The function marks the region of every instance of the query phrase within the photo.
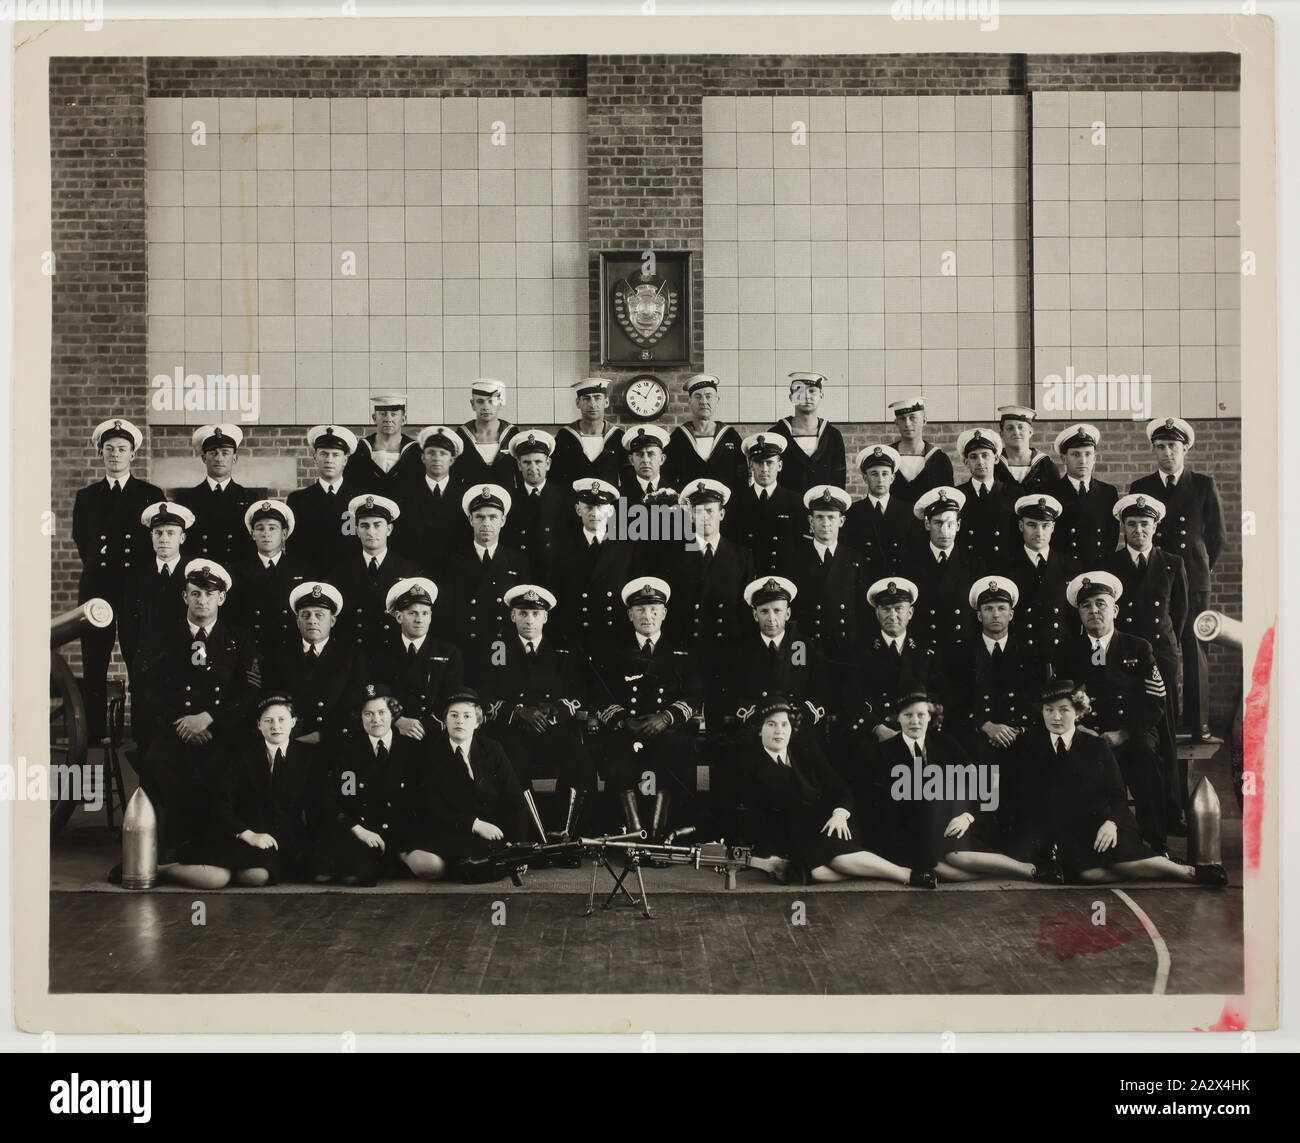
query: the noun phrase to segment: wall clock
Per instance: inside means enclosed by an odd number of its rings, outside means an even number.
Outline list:
[[[666,387],[658,377],[650,374],[644,374],[631,378],[622,393],[623,401],[630,415],[639,420],[646,421],[653,419],[661,413],[667,404],[668,395]]]

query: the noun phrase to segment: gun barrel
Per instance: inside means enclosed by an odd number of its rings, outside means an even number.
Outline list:
[[[78,606],[52,618],[50,647],[57,648],[84,634],[92,628],[106,628],[113,622],[114,616],[112,605],[106,600],[98,597],[86,601]]]
[[[1239,649],[1243,644],[1243,626],[1240,621],[1214,610],[1205,610],[1198,614],[1194,622],[1194,631],[1198,640],[1204,643],[1216,643]]]

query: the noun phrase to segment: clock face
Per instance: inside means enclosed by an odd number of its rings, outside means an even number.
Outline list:
[[[666,388],[658,378],[650,375],[644,375],[632,379],[624,393],[624,400],[630,413],[639,419],[648,420],[658,415],[665,408],[667,401]]]

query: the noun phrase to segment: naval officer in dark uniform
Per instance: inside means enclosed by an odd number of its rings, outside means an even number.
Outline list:
[[[970,473],[970,479],[957,486],[966,498],[958,542],[984,567],[998,566],[1014,548],[1016,536],[1014,503],[1019,493],[1018,486],[1006,484],[996,476],[996,463],[1002,448],[1001,438],[988,430],[977,428],[964,431],[958,436],[957,447]]]
[[[952,463],[944,449],[935,442],[924,439],[924,427],[927,421],[925,396],[917,396],[891,402],[890,407],[899,435],[892,446],[900,455],[891,492],[909,503],[915,503],[921,495],[937,487],[954,485],[955,481]]]
[[[517,487],[518,472],[508,446],[520,428],[499,415],[505,403],[506,385],[501,381],[490,378],[477,378],[471,382],[469,403],[474,414],[472,419],[456,428],[463,447],[458,475],[466,486],[485,483],[494,483],[512,490]]]
[[[127,577],[123,591],[124,601],[118,620],[118,634],[129,677],[134,669],[136,655],[142,640],[150,629],[181,618],[185,611],[182,589],[183,570],[180,552],[184,541],[185,530],[193,525],[193,515],[182,504],[160,501],[148,506],[141,515],[141,524],[147,528],[155,557],[150,561],[133,567]]]
[[[163,499],[163,492],[153,484],[132,477],[129,466],[143,439],[140,430],[123,418],[114,418],[97,425],[90,438],[104,465],[104,478],[76,492],[73,511],[73,536],[83,565],[78,584],[78,604],[93,598],[104,598],[113,607],[114,621],[104,628],[93,628],[82,637],[83,688],[91,741],[102,738],[106,729],[107,673],[117,633],[117,615],[123,609],[126,580],[135,568],[148,565],[149,533],[140,518],[146,507]]]
[[[1167,708],[1165,683],[1148,642],[1116,629],[1124,586],[1112,573],[1097,569],[1077,576],[1067,587],[1067,600],[1077,608],[1085,630],[1066,645],[1055,665],[1055,674],[1084,686],[1094,705],[1082,724],[1102,735],[1113,751],[1133,798],[1136,817],[1144,842],[1160,854],[1166,850],[1168,782],[1160,749],[1160,729]]]
[[[332,584],[308,579],[294,588],[287,599],[295,618],[295,629],[269,654],[262,674],[269,690],[293,694],[297,722],[293,729],[293,740],[309,745],[338,748],[345,737],[359,731],[355,724],[355,701],[367,675],[365,648],[333,636],[335,625],[344,608],[343,596]]]
[[[620,493],[615,486],[599,478],[585,477],[571,482],[579,526],[571,531],[558,556],[554,581],[561,590],[562,599],[551,621],[559,634],[585,652],[599,657],[604,644],[625,631],[626,611],[621,605],[620,592],[633,574],[637,554],[634,542],[613,535],[608,526]]]
[[[574,528],[571,510],[572,495],[569,489],[549,479],[551,459],[556,446],[555,437],[541,429],[525,429],[511,437],[508,449],[517,466],[518,491],[512,511],[502,531],[502,540],[507,546],[516,548],[527,557],[535,577],[543,582],[552,582],[561,542]]]
[[[555,835],[564,840],[574,834],[586,795],[594,787],[595,775],[576,716],[585,704],[587,681],[581,658],[545,631],[551,613],[558,603],[555,595],[538,584],[519,584],[504,593],[515,632],[484,677],[483,695],[487,711],[486,731],[500,743],[521,781],[526,783],[542,778],[554,778],[557,804]]]
[[[361,492],[383,495],[400,503],[402,491],[409,481],[418,475],[420,468],[420,451],[417,441],[403,432],[407,417],[407,397],[403,394],[378,394],[371,397],[372,416],[376,431],[360,439],[348,459],[346,474]]]
[[[1020,542],[1001,565],[992,569],[1016,582],[1021,594],[1016,616],[1017,633],[1036,656],[1050,661],[1056,656],[1067,637],[1078,630],[1077,611],[1066,602],[1066,585],[1078,572],[1077,566],[1067,557],[1063,557],[1052,541],[1062,507],[1055,497],[1041,491],[1019,497],[1015,505]]]
[[[845,446],[840,430],[828,420],[818,416],[817,411],[824,397],[827,376],[817,372],[797,371],[789,374],[789,393],[794,413],[778,421],[769,431],[784,436],[788,442],[779,476],[780,483],[801,497],[810,487],[826,485],[842,489],[847,481]]]
[[[756,433],[745,438],[742,445],[750,475],[750,482],[733,489],[722,533],[750,550],[754,560],[756,573],[763,576],[773,574],[790,558],[796,541],[806,530],[806,515],[799,495],[778,482],[787,443],[786,437],[773,433]]]
[[[665,451],[669,438],[668,432],[656,424],[646,424],[627,429],[622,436],[622,443],[628,457],[629,466],[625,468],[620,481],[620,493],[628,504],[642,504],[648,495],[674,483],[672,475],[665,465]]]
[[[918,633],[935,642],[946,660],[958,654],[974,626],[967,599],[970,583],[985,570],[982,564],[958,543],[966,501],[964,494],[953,488],[940,487],[923,494],[913,506],[913,515],[925,525],[919,539],[914,541],[907,564],[908,576],[918,586],[919,594],[915,627]]]
[[[419,474],[411,477],[402,491],[402,516],[394,531],[394,547],[423,572],[432,573],[440,569],[447,555],[469,539],[470,530],[460,504],[464,485],[455,467],[464,447],[459,433],[446,425],[428,426],[420,432],[418,438],[422,468]]]
[[[603,728],[606,786],[618,793],[627,828],[641,830],[637,792],[654,790],[650,837],[658,842],[667,834],[673,803],[678,803],[678,821],[685,807],[695,801],[695,757],[687,731],[700,709],[701,685],[696,659],[690,650],[662,634],[672,588],[658,577],[637,577],[625,584],[621,596],[632,628],[608,646],[601,666],[602,694],[610,700],[598,716]]]
[[[254,546],[243,522],[246,511],[254,500],[263,498],[266,490],[244,487],[232,478],[243,437],[242,430],[235,423],[201,426],[192,436],[194,446],[202,458],[206,471],[205,479],[193,487],[175,490],[171,498],[183,504],[195,515],[195,526],[187,531],[186,559],[207,558],[231,567],[240,560],[253,554]]]
[[[892,487],[901,457],[893,447],[885,444],[874,444],[861,449],[854,460],[867,485],[867,495],[852,505],[847,515],[843,533],[845,542],[861,554],[868,574],[873,579],[891,573],[900,573],[906,559],[910,539],[917,531],[917,523],[911,511],[911,502],[892,494]]]
[[[245,513],[244,524],[258,550],[253,557],[241,560],[232,569],[233,586],[228,608],[232,620],[253,634],[260,656],[264,658],[293,631],[293,613],[288,601],[291,592],[309,577],[309,567],[285,546],[288,538],[296,532],[296,518],[291,508],[280,500],[268,499],[254,502]]]
[[[388,590],[396,581],[417,575],[419,570],[416,565],[391,549],[389,543],[395,521],[400,518],[401,510],[396,502],[380,494],[366,494],[355,498],[347,505],[357,540],[350,553],[333,571],[329,579],[341,592],[345,601],[345,610],[340,616],[337,636],[372,653],[392,624],[385,603]]]
[[[1066,475],[1045,490],[1062,504],[1062,512],[1056,524],[1055,544],[1063,556],[1081,568],[1098,567],[1113,554],[1117,546],[1119,529],[1112,515],[1119,494],[1115,486],[1094,477],[1100,433],[1095,426],[1080,423],[1069,426],[1058,435],[1055,442],[1057,451],[1064,459]]]
[[[1186,468],[1186,454],[1195,444],[1195,432],[1190,423],[1178,417],[1152,419],[1145,429],[1155,455],[1158,470],[1133,482],[1129,491],[1160,499],[1167,511],[1156,533],[1155,546],[1184,560],[1187,575],[1189,620],[1182,634],[1183,682],[1181,705],[1182,723],[1191,733],[1194,741],[1208,740],[1208,662],[1205,645],[1194,634],[1194,619],[1209,606],[1210,574],[1223,549],[1225,537],[1222,505],[1213,476]]]
[[[1029,407],[1016,405],[998,407],[1000,435],[1003,443],[1003,450],[994,469],[997,479],[1017,490],[1018,495],[1042,489],[1059,479],[1059,472],[1050,455],[1030,445],[1037,413]]]
[[[435,731],[438,717],[450,695],[464,686],[464,668],[462,652],[453,644],[430,635],[434,605],[438,596],[437,584],[423,576],[398,580],[386,593],[385,606],[397,627],[388,631],[382,644],[372,651],[372,675],[387,683],[402,706],[401,714],[393,722],[400,735],[420,741]]]
[[[316,478],[308,485],[289,493],[286,502],[296,518],[298,534],[293,545],[294,555],[304,562],[312,576],[322,576],[344,559],[351,545],[347,504],[363,491],[346,472],[347,459],[357,448],[357,437],[343,426],[317,425],[307,430],[306,439],[316,467]]]

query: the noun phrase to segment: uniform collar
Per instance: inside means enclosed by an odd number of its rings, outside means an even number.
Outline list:
[[[1005,634],[997,640],[992,639],[985,632],[981,631],[981,636],[983,640],[987,651],[991,655],[995,646],[1001,647],[1004,652],[1006,651],[1009,634]]]
[[[435,480],[426,473],[424,478],[427,486],[432,490],[437,490],[445,493],[449,482],[449,474],[439,480]]]
[[[155,556],[156,569],[160,572],[164,566],[169,570],[169,572],[174,574],[179,564],[180,558],[179,554],[168,560],[163,560]]]
[[[231,484],[233,478],[229,477],[222,481],[217,481],[209,476],[205,476],[205,481],[211,491],[216,491],[219,489],[223,491]]]
[[[608,529],[607,527],[596,532],[589,532],[584,528],[583,533],[586,544],[590,547],[593,542],[598,541],[602,543],[606,541]]]
[[[1053,733],[1050,736],[1052,740],[1052,749],[1055,754],[1058,740],[1063,742],[1066,750],[1070,750],[1076,730],[1072,729],[1068,734],[1060,735]]]
[[[370,559],[374,559],[381,568],[388,554],[388,550],[386,546],[383,550],[377,553],[371,553],[362,548],[362,555],[363,563],[368,567]]]
[[[1130,545],[1126,545],[1125,549],[1133,563],[1136,566],[1139,557],[1145,557],[1149,565],[1155,551],[1154,544],[1151,549],[1145,552],[1140,552]]]
[[[646,643],[649,642],[652,652],[656,647],[658,642],[661,637],[661,633],[648,637],[642,635],[638,632],[635,632],[638,648],[643,650]]]
[[[187,618],[187,624],[192,638],[196,636],[200,629],[200,625],[194,623]],[[210,638],[218,620],[214,619],[206,625],[207,636]]]
[[[498,543],[489,548],[484,548],[475,540],[473,543],[476,559],[481,563],[483,558],[483,554],[486,552],[494,558],[500,545],[498,541]]]
[[[258,560],[264,568],[277,566],[285,554],[281,551],[272,557],[268,557],[259,552],[258,555]]]
[[[405,648],[409,649],[413,646],[418,654],[427,638],[427,634],[416,640],[408,638],[404,633],[401,637]]]
[[[341,488],[342,478],[337,478],[333,481],[327,481],[323,478],[319,477],[317,479],[319,485],[323,491],[330,491],[331,489],[337,494]]]
[[[819,557],[824,553],[829,553],[833,559],[838,545],[838,541],[833,545],[826,545],[815,538],[813,538],[814,547]]]
[[[1046,560],[1050,559],[1050,544],[1046,548],[1037,552],[1023,545],[1026,556],[1030,563],[1036,565],[1040,555]]]
[[[887,493],[883,496],[877,497],[872,494],[868,493],[868,499],[872,506],[879,505],[883,512],[887,510],[890,498],[890,493]]]
[[[105,475],[104,480],[107,487],[111,488],[114,480],[124,491],[131,477],[129,472],[122,476],[111,476]]]
[[[1085,630],[1085,637],[1088,638],[1090,646],[1095,648],[1099,642],[1103,650],[1108,650],[1111,642],[1117,630],[1113,628],[1109,634],[1100,638],[1096,638],[1089,634]]]
[[[305,653],[314,647],[315,651],[318,656],[322,654],[329,641],[328,636],[318,644],[311,644],[306,641],[300,639],[303,652]]]
[[[947,560],[952,559],[956,551],[956,547],[948,549],[940,549],[935,546],[932,541],[928,541],[928,545],[931,552],[933,561],[938,563],[941,554]]]
[[[521,648],[526,649],[527,643],[531,642],[535,653],[541,650],[543,640],[543,635],[539,635],[536,639],[527,640],[516,632]]]
[[[391,752],[393,737],[393,733],[391,729],[388,733],[381,738],[369,738],[372,754],[377,754],[379,745],[381,745],[387,750]]]

